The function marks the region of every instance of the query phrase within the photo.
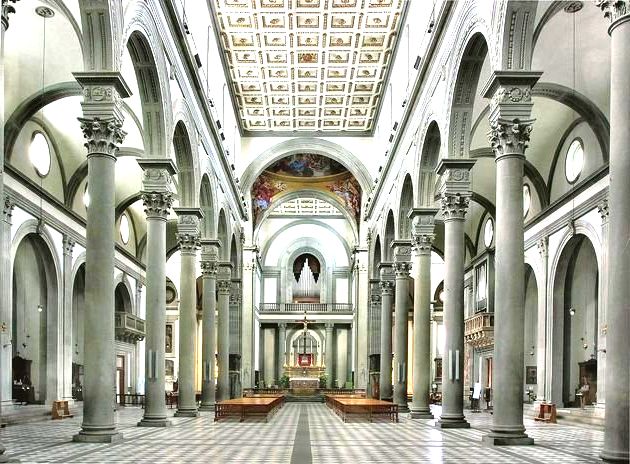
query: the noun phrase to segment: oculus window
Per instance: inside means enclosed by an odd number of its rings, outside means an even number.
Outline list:
[[[584,150],[582,141],[578,138],[576,138],[571,143],[567,151],[565,161],[565,173],[567,181],[572,184],[576,182],[582,171],[584,163]]]
[[[33,133],[29,150],[29,159],[37,173],[41,177],[45,177],[50,172],[51,162],[51,150],[48,141],[41,131]]]
[[[119,229],[121,241],[126,245],[127,245],[129,241],[130,235],[130,227],[129,220],[126,214],[124,213],[121,215]]]
[[[488,218],[484,226],[484,244],[486,248],[489,248],[492,244],[494,236],[494,225],[492,219]]]

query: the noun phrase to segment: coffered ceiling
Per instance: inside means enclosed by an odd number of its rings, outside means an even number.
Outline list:
[[[221,46],[232,97],[244,135],[290,135],[297,131],[308,132],[344,133],[348,135],[368,135],[374,128],[399,32],[407,4],[406,0],[213,0],[210,6]]]

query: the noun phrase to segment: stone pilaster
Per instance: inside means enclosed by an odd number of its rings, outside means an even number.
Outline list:
[[[123,117],[120,100],[131,95],[120,73],[112,72],[74,73],[75,77],[83,89],[82,116],[79,120],[86,141],[88,168],[88,183],[91,202],[87,209],[85,290],[87,310],[85,316],[85,339],[91,341],[85,345],[84,353],[83,418],[81,431],[72,438],[76,441],[93,442],[112,442],[122,439],[122,435],[117,432],[114,415],[114,379],[115,367],[114,338],[114,237],[112,232],[115,225],[115,165],[118,149],[126,134],[122,129]]]
[[[229,262],[219,262],[218,267],[217,283],[218,291],[218,317],[217,340],[218,371],[217,392],[217,401],[221,401],[230,398],[229,358],[230,339],[229,322],[229,304],[231,289],[231,282],[232,264]]]
[[[609,26],[611,62],[610,107],[610,158],[609,163],[610,179],[608,204],[610,209],[608,231],[608,249],[615,251],[608,254],[607,270],[608,286],[606,309],[606,371],[605,438],[601,457],[607,461],[628,462],[630,458],[630,370],[630,351],[626,340],[630,331],[630,312],[628,308],[630,293],[627,277],[630,273],[630,249],[627,245],[630,228],[630,182],[630,158],[627,153],[630,142],[629,118],[628,109],[630,105],[630,87],[627,82],[630,71],[630,55],[627,50],[630,39],[630,0],[600,0],[595,3],[603,10],[605,17],[611,21]]]
[[[392,314],[394,290],[394,272],[392,263],[382,263],[379,264],[381,292],[381,325],[380,370],[379,381],[380,399],[385,400],[393,400],[392,377],[392,358],[393,354],[392,339]]]
[[[202,389],[200,410],[213,412],[216,399],[215,368],[216,338],[216,281],[218,269],[217,265],[219,252],[221,245],[220,240],[202,239],[201,267],[203,283],[203,298],[202,305],[203,309],[202,324]]]
[[[12,300],[11,275],[12,271],[11,262],[11,223],[12,213],[15,205],[13,201],[9,196],[5,195],[2,202],[3,210],[2,220],[0,223],[0,254],[0,404],[8,406],[12,404],[12,330],[13,323],[12,316]]]
[[[284,373],[284,367],[286,363],[286,323],[279,323],[277,329],[277,350],[276,363],[277,361],[276,374],[277,384],[280,385],[280,380]]]
[[[536,402],[540,403],[547,400],[551,391],[552,371],[546,367],[552,365],[552,351],[550,346],[553,314],[547,311],[547,291],[538,291],[538,300],[537,351],[536,357],[537,371],[537,389]],[[543,270],[541,280],[538,284],[539,289],[546,289],[548,280],[548,261],[549,257],[548,248],[548,238],[544,237],[537,242],[537,247],[541,261]]]
[[[326,323],[325,326],[325,345],[325,363],[326,383],[326,387],[329,389],[333,388],[333,380],[334,348],[334,323]]]
[[[241,383],[243,388],[248,389],[254,387],[254,342],[255,338],[254,333],[255,316],[254,307],[254,285],[258,259],[258,248],[255,246],[245,246],[243,250],[242,303],[242,324],[241,329],[242,337],[241,368],[242,372],[241,377]]]
[[[64,400],[72,400],[72,361],[73,353],[72,330],[72,293],[73,285],[72,276],[74,240],[65,234],[62,240],[63,265],[63,346],[62,376],[60,376],[58,390]]]
[[[368,381],[368,347],[367,339],[368,317],[369,287],[368,260],[368,247],[360,245],[353,248],[354,265],[353,266],[353,280],[356,291],[355,306],[355,311],[353,324],[355,353],[354,367],[355,373],[355,388],[363,389],[367,387]]]
[[[177,171],[171,159],[141,159],[137,161],[143,170],[143,188],[141,195],[145,210],[147,225],[146,311],[145,318],[146,333],[145,344],[145,406],[142,420],[137,424],[141,426],[162,427],[171,425],[166,413],[164,397],[165,387],[165,350],[166,328],[166,247],[166,223],[173,201],[173,197],[170,186],[172,177]]]
[[[483,437],[485,443],[499,445],[524,445],[533,444],[533,440],[525,434],[522,411],[524,363],[523,355],[524,331],[524,265],[523,174],[525,153],[534,121],[530,119],[532,105],[532,88],[540,77],[541,72],[521,71],[495,71],[485,88],[484,95],[491,100],[489,140],[495,154],[497,191],[496,195],[495,244],[495,348],[493,361],[495,366],[493,382],[493,423],[490,433]]]
[[[601,271],[599,277],[599,305],[597,313],[598,320],[597,351],[597,407],[605,408],[606,396],[606,356],[607,352],[606,348],[607,326],[607,291],[609,287],[608,265],[609,249],[609,211],[608,198],[605,198],[597,207],[599,213],[601,218],[602,236],[602,254]]]
[[[394,305],[395,311],[394,322],[395,326],[393,343],[394,347],[394,376],[393,399],[398,405],[399,412],[408,412],[407,395],[408,347],[408,315],[410,306],[409,295],[409,281],[411,266],[411,240],[394,240],[391,244],[394,253],[395,289],[395,301]]]
[[[179,324],[179,345],[178,408],[175,416],[194,417],[199,415],[196,400],[195,373],[195,344],[197,329],[196,306],[196,258],[200,243],[199,220],[204,216],[199,208],[173,208],[178,217],[177,232],[177,237],[179,244],[181,264],[180,281]]]
[[[442,414],[436,426],[440,428],[466,428],[470,426],[463,415],[464,349],[464,262],[465,258],[464,237],[464,221],[472,193],[470,189],[470,173],[475,161],[467,159],[443,159],[438,166],[437,173],[440,177],[440,206],[445,225],[444,254],[445,267],[443,316],[445,331],[443,362],[442,401]]]
[[[414,284],[414,297],[413,306],[414,310],[413,325],[413,393],[410,418],[415,419],[434,419],[430,409],[429,396],[431,380],[431,307],[431,254],[434,237],[435,216],[439,209],[427,208],[415,208],[408,213],[412,221],[412,241]]]

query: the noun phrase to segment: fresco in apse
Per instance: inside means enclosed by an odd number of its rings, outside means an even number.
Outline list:
[[[361,190],[358,182],[354,177],[343,165],[332,159],[316,154],[296,154],[284,158],[271,165],[257,178],[252,187],[252,195],[254,222],[257,226],[265,211],[269,209],[280,197],[292,192],[303,190],[318,191],[335,197],[351,214],[358,223],[360,216]]]

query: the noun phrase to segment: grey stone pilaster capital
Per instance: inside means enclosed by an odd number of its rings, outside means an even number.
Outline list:
[[[73,250],[75,245],[75,241],[70,237],[68,235],[64,235],[62,239],[63,255],[66,256],[72,256]]]
[[[334,330],[335,324],[333,323],[327,323],[326,322],[325,327],[326,332],[332,332]]]
[[[11,197],[7,195],[5,195],[3,201],[3,219],[7,224],[11,224],[11,220],[13,211],[15,204]]]
[[[15,13],[15,7],[9,3],[16,3],[20,0],[2,0],[2,26],[6,32],[9,26],[9,14]]]
[[[547,237],[543,237],[537,241],[537,246],[540,256],[544,259],[548,257],[548,239]]]
[[[83,100],[81,104],[83,112],[83,117],[89,120],[96,119],[105,121],[110,120],[118,121],[122,123],[124,117],[121,105],[121,99],[131,96],[131,92],[121,73],[114,71],[88,71],[86,72],[76,72],[72,74],[83,89]]]
[[[283,322],[279,323],[278,324],[278,328],[284,330],[286,330],[287,324]]]
[[[87,149],[87,156],[106,156],[115,159],[119,148],[123,141],[126,134],[122,129],[122,119],[111,118],[103,119],[97,117],[92,118],[78,118],[84,137],[87,141],[84,145]]]
[[[231,289],[232,282],[231,277],[233,266],[231,262],[218,262],[217,264],[218,270],[217,280],[221,281],[225,281],[229,283]]]
[[[178,172],[174,162],[169,158],[142,158],[137,160],[137,162],[143,171],[143,177],[142,181],[143,185],[143,190],[149,192],[172,192],[170,187],[173,174],[174,175]]]
[[[380,282],[381,292],[381,296],[389,296],[393,295],[394,289],[394,282],[393,282],[389,280],[384,280]]]
[[[470,174],[476,160],[459,158],[450,158],[448,159],[442,159],[438,165],[436,171],[440,177],[440,206],[445,221],[454,220],[463,220],[467,211],[470,198],[473,195],[470,188],[471,184]]]
[[[142,191],[141,195],[147,219],[158,219],[166,221],[170,211],[173,201],[173,193],[165,191],[161,192],[155,191],[151,192],[147,191]]]
[[[390,245],[393,251],[394,259],[394,263],[401,262],[409,262],[411,258],[411,240],[405,239],[398,239],[392,241]]]
[[[136,281],[136,292],[138,293],[142,293],[143,289],[143,283],[140,281]]]
[[[417,254],[431,253],[432,245],[435,236],[434,232],[435,228],[435,216],[440,210],[436,208],[414,208],[409,211],[408,216],[412,221],[411,227],[412,237],[412,250]]]
[[[620,23],[626,20],[630,19],[630,0],[596,0],[595,5],[599,7],[604,13],[604,17],[610,20],[611,24],[608,30],[609,35],[615,27]]]
[[[378,266],[381,284],[384,281],[394,281],[394,274],[393,263],[389,262],[381,262]]]

